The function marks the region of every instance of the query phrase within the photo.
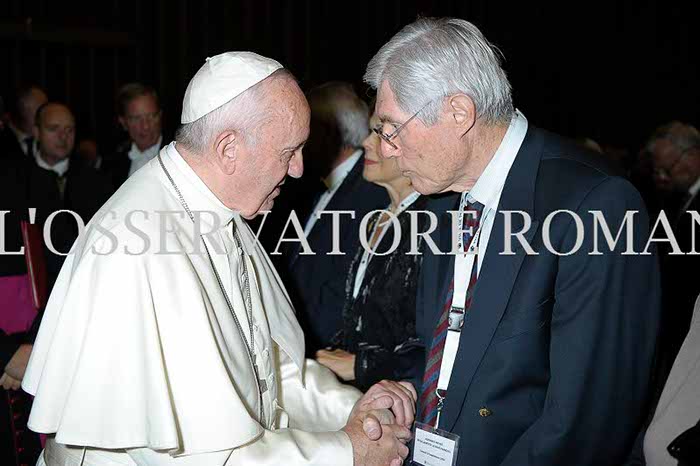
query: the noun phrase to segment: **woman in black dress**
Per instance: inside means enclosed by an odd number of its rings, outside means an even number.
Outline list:
[[[412,381],[415,386],[419,386],[424,365],[425,348],[416,335],[415,302],[418,276],[422,262],[422,238],[418,237],[417,254],[411,252],[411,211],[424,210],[426,199],[414,190],[409,179],[403,176],[395,160],[381,157],[380,137],[372,131],[363,143],[365,151],[363,176],[367,180],[385,188],[392,202],[384,211],[373,214],[367,223],[366,244],[359,248],[348,273],[346,287],[346,299],[343,314],[343,326],[335,337],[335,349],[318,351],[317,361],[331,369],[342,379],[364,390],[383,379]],[[428,215],[415,212],[419,232],[424,231]],[[370,121],[372,127],[380,122],[374,115]]]

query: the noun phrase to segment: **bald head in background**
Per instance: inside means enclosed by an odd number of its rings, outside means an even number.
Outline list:
[[[36,113],[35,122],[33,130],[34,137],[38,143],[39,153],[40,157],[49,165],[54,165],[59,162],[68,158],[74,149],[75,141],[75,118],[70,108],[63,104],[55,102],[50,102],[39,107]]]

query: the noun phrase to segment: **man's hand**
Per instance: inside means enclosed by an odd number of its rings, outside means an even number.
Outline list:
[[[22,344],[16,351],[8,363],[5,368],[5,373],[12,378],[20,381],[21,382],[24,376],[31,353],[32,349],[32,344]]]
[[[21,385],[20,381],[10,376],[5,372],[0,379],[0,386],[7,390],[18,390]]]
[[[408,447],[404,444],[411,438],[411,433],[408,428],[398,425],[380,425],[381,433],[379,440],[370,440],[367,436],[360,418],[351,419],[346,426],[342,429],[350,438],[353,448],[354,466],[400,466],[409,453]]]
[[[362,416],[363,420],[370,411],[390,408],[395,418],[396,423],[410,429],[413,423],[415,416],[415,406],[417,398],[417,393],[410,382],[397,382],[384,380],[372,386],[365,394],[355,405],[349,417],[349,422],[356,416]]]
[[[319,350],[316,354],[316,359],[319,363],[332,371],[340,378],[344,381],[351,381],[356,379],[354,370],[355,360],[355,355],[346,351],[339,349],[334,350]]]

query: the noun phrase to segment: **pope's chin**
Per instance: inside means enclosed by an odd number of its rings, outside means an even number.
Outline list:
[[[252,219],[263,212],[272,210],[274,203],[274,199],[278,193],[277,189],[270,194],[256,210],[252,211],[241,211],[239,212],[242,217],[249,220]]]

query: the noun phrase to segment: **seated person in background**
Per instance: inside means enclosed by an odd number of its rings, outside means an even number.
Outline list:
[[[96,140],[91,138],[86,138],[81,140],[77,145],[76,151],[76,155],[81,162],[82,163],[94,169],[100,171],[102,164],[102,157],[99,153]]]
[[[85,225],[113,192],[108,179],[92,168],[74,160],[75,134],[75,118],[70,108],[61,103],[50,102],[40,106],[36,112],[33,133],[34,140],[31,157],[9,159],[0,175],[0,184],[8,194],[0,199],[0,210],[10,210],[5,219],[5,229],[19,232],[19,221],[25,218],[43,228],[50,218],[49,233],[46,237],[46,257],[49,288],[57,276],[65,257],[79,233],[79,222],[68,212],[53,214],[61,210],[68,210],[75,213]],[[28,208],[35,208],[35,219],[29,213]]]
[[[304,176],[295,183],[293,179],[285,185],[287,207],[276,205],[285,224],[289,215],[288,207],[294,210],[314,255],[304,254],[298,242],[282,252],[282,277],[291,296],[300,323],[304,331],[307,357],[313,358],[318,350],[329,346],[342,323],[342,311],[345,298],[345,278],[352,259],[359,247],[358,233],[361,220],[368,212],[385,207],[389,201],[385,190],[363,179],[363,151],[360,146],[369,132],[369,110],[366,103],[360,99],[348,83],[330,82],[310,90],[307,95],[311,110],[310,135],[304,150]],[[333,254],[335,223],[337,224],[339,250],[344,254]],[[347,214],[339,215],[336,223],[329,211],[354,211],[354,218]],[[279,235],[273,233],[276,242]],[[279,215],[273,210],[271,216]],[[288,230],[284,236],[291,236]]]
[[[104,170],[110,174],[113,185],[117,188],[136,171],[156,156],[164,145],[162,133],[162,111],[157,93],[152,87],[139,83],[130,83],[121,87],[117,93],[116,102],[119,122],[124,131],[128,133],[128,139],[118,146],[115,155],[104,160]]]
[[[13,96],[5,102],[7,106],[7,118],[4,124],[0,121],[0,160],[17,158],[22,159],[31,158],[34,144],[33,126],[37,109],[48,101],[46,91],[34,85],[24,85],[17,88]]]
[[[336,350],[321,350],[317,352],[317,360],[332,370],[343,380],[350,381],[363,391],[382,379],[400,380],[409,378],[415,386],[421,381],[425,347],[416,336],[415,303],[417,281],[422,261],[422,254],[410,254],[411,215],[407,209],[423,210],[426,202],[413,188],[409,178],[403,177],[395,159],[382,158],[379,136],[372,131],[363,144],[365,151],[363,178],[386,189],[391,201],[386,210],[375,214],[368,224],[368,248],[358,247],[347,276],[345,305],[343,311],[343,325],[335,337]],[[428,219],[426,215],[418,215],[418,231],[424,231],[423,221]],[[397,217],[398,229],[386,211]],[[374,115],[369,123],[377,126],[379,119]],[[420,252],[422,244],[419,237],[418,248]]]

